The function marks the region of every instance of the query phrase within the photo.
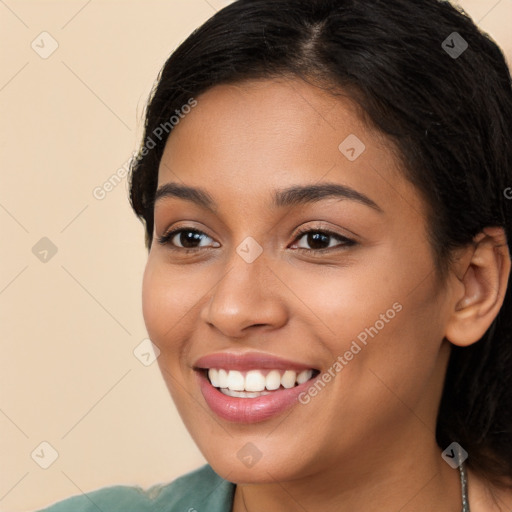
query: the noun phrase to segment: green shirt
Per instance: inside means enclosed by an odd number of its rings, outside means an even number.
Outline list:
[[[144,491],[141,487],[117,486],[106,487],[84,494],[70,497],[38,512],[231,512],[236,485],[223,479],[214,472],[210,465],[207,464],[182,476],[167,484],[157,484]]]

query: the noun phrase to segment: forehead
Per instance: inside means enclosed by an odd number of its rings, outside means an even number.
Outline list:
[[[345,95],[336,96],[299,80],[277,80],[262,80],[215,86],[196,98],[197,106],[180,120],[168,139],[159,169],[159,186],[172,181],[208,189],[212,195],[236,195],[239,200],[261,198],[270,201],[269,191],[300,184],[337,183],[351,187],[374,199],[383,208],[421,210],[419,195],[416,190],[404,177],[390,141],[364,124],[354,103]]]

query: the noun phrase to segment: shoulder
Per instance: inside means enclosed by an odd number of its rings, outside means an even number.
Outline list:
[[[101,512],[175,512],[191,512],[205,510],[212,512],[231,512],[235,484],[225,480],[215,473],[210,465],[206,464],[200,468],[186,474],[167,484],[157,484],[145,490],[139,487],[119,486],[106,487],[85,494],[74,496],[54,504],[38,512]]]

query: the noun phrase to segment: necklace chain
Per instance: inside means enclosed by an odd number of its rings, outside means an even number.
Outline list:
[[[468,496],[467,483],[467,477],[464,463],[461,463],[459,466],[461,486],[462,498],[462,506],[463,504],[462,512],[470,512]]]

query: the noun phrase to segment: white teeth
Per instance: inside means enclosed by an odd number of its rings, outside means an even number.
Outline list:
[[[230,370],[228,374],[228,384],[226,387],[234,391],[244,391],[245,381],[244,375],[239,371],[234,370]]]
[[[215,369],[210,369],[208,373],[211,383],[214,387],[219,387],[219,374],[219,370]],[[220,370],[220,371],[224,371],[225,370]]]
[[[245,390],[254,392],[259,391],[264,391],[266,383],[266,379],[264,375],[260,371],[256,370],[251,370],[246,374],[245,379]]]
[[[250,398],[255,398],[271,393],[268,391],[255,392],[233,391],[227,388],[224,388],[220,390],[223,394],[233,397]]]
[[[225,369],[219,369],[218,372],[218,386],[215,387],[226,388],[228,385],[228,375]],[[210,375],[210,371],[213,369],[209,369],[209,377]]]
[[[296,379],[296,372],[291,370],[287,370],[281,378],[281,383],[283,387],[288,389],[294,387]]]
[[[229,396],[241,396],[245,392],[249,393],[250,397],[260,396],[262,394],[268,394],[265,390],[272,391],[278,390],[281,386],[286,389],[293,388],[296,384],[302,384],[312,378],[313,370],[310,369],[304,370],[299,373],[293,370],[280,371],[276,369],[268,371],[265,377],[265,371],[259,370],[251,370],[245,373],[239,371],[210,368],[208,371],[208,376],[213,386],[223,391],[238,392],[234,395],[226,392]]]
[[[269,390],[276,390],[280,387],[281,383],[281,376],[279,371],[277,370],[272,370],[267,374],[266,379],[266,389]]]
[[[313,374],[313,371],[309,369],[310,370],[305,370],[299,373],[296,380],[298,384],[301,384],[305,382],[311,378]]]

